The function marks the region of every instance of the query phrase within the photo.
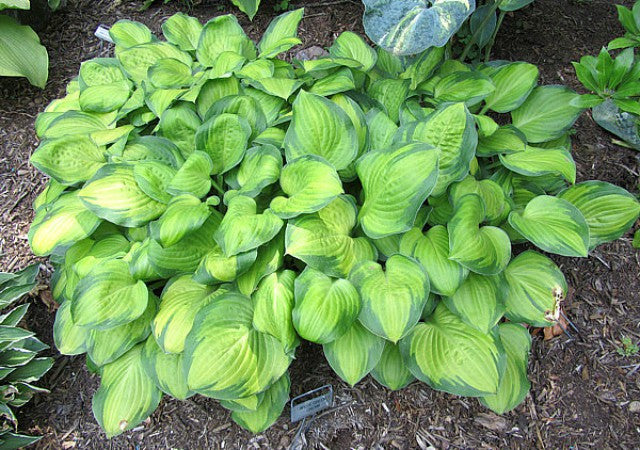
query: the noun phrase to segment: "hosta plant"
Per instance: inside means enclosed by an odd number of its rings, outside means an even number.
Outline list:
[[[343,32],[322,59],[289,63],[277,57],[300,42],[296,35],[302,9],[275,18],[256,47],[231,15],[217,17],[205,24],[179,13],[163,23],[163,41],[138,22],[120,21],[111,28],[116,57],[85,61],[63,98],[53,101],[35,122],[41,142],[30,161],[51,179],[37,201],[29,238],[34,253],[57,256],[53,293],[60,303],[53,336],[60,352],[71,355],[86,353],[89,364],[101,374],[101,384],[92,401],[95,416],[110,437],[135,426],[152,413],[164,393],[180,399],[199,394],[219,400],[238,424],[254,432],[264,430],[281,414],[292,382],[287,370],[302,339],[321,345],[332,369],[353,386],[369,373],[384,386],[398,390],[417,378],[442,391],[476,397],[494,411],[506,412],[520,403],[529,389],[526,373],[530,337],[524,325],[554,325],[568,287],[562,272],[544,252],[585,258],[596,245],[619,238],[637,218],[640,205],[627,191],[602,181],[577,182],[568,131],[582,110],[571,104],[579,95],[562,86],[538,86],[538,69],[532,64],[499,62],[474,67],[443,59],[443,49],[433,48],[411,60],[401,60],[384,50],[371,48],[357,34]],[[519,245],[528,241],[533,247],[522,253]]]
[[[0,448],[8,450],[21,448],[38,441],[40,437],[21,434],[17,431],[18,421],[12,408],[20,407],[29,401],[34,394],[48,392],[47,390],[33,385],[52,367],[53,359],[48,357],[39,357],[38,353],[49,347],[36,338],[34,333],[18,326],[27,312],[29,303],[8,309],[16,302],[35,287],[39,264],[35,264],[15,273],[0,272],[0,308],[3,312],[0,317]]]

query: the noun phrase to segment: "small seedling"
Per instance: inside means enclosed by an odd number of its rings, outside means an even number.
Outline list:
[[[617,348],[616,350],[619,355],[627,357],[637,355],[640,350],[637,344],[634,344],[630,337],[622,337],[622,346]]]

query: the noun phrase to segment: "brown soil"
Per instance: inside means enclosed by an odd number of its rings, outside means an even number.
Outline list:
[[[397,393],[382,389],[369,377],[352,389],[337,379],[326,363],[320,347],[307,344],[301,348],[291,370],[293,395],[331,382],[335,389],[337,409],[315,421],[306,436],[312,448],[556,448],[640,448],[640,416],[634,409],[640,399],[640,356],[621,357],[616,351],[623,335],[640,341],[640,259],[629,234],[623,240],[599,247],[589,259],[556,258],[572,287],[566,313],[580,331],[548,341],[535,337],[529,371],[533,389],[523,405],[501,418],[490,413],[472,399],[461,398],[433,391],[419,382]],[[187,7],[179,0],[138,13],[139,2],[123,3],[100,0],[70,0],[67,9],[54,14],[48,27],[41,35],[50,56],[50,80],[44,92],[19,79],[0,79],[0,268],[5,271],[18,269],[35,260],[28,247],[25,235],[33,215],[30,205],[45,181],[27,162],[36,143],[32,125],[36,115],[49,101],[62,95],[67,80],[76,75],[82,61],[110,51],[91,35],[99,23],[110,24],[121,17],[141,20],[157,32],[164,18]],[[51,350],[58,362],[40,384],[50,387],[52,394],[38,397],[19,412],[22,429],[45,435],[38,448],[277,448],[289,446],[296,431],[285,413],[270,430],[256,437],[238,427],[215,401],[200,397],[182,402],[166,398],[147,423],[124,435],[108,441],[92,417],[91,397],[99,381],[84,368],[84,357],[66,358]],[[562,83],[580,89],[570,64],[585,54],[593,54],[622,32],[612,2],[605,0],[536,0],[532,6],[507,17],[494,51],[494,58],[529,61],[540,66],[544,84]],[[575,126],[574,150],[579,180],[602,179],[636,192],[640,165],[637,152],[611,144],[611,137],[596,126],[586,113]],[[304,47],[329,45],[338,33],[347,29],[362,32],[360,1],[296,2],[291,3],[308,7],[300,29]],[[46,290],[34,300],[27,324],[50,344],[54,305]],[[274,15],[273,2],[265,0],[253,23],[241,17],[241,23],[253,38],[258,38]],[[206,1],[193,7],[190,13],[203,19],[233,10],[226,1]]]

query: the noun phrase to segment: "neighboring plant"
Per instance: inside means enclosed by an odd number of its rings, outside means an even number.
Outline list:
[[[203,26],[198,20],[179,13],[163,23],[164,42],[138,22],[120,21],[110,29],[117,57],[85,61],[63,98],[53,101],[35,122],[41,142],[30,161],[52,179],[35,202],[36,215],[28,235],[34,254],[56,256],[52,294],[61,302],[53,333],[61,354],[87,354],[88,363],[101,374],[101,385],[92,402],[95,416],[109,437],[133,428],[153,412],[164,393],[180,399],[199,394],[218,399],[238,424],[256,433],[275,422],[287,401],[290,383],[288,368],[302,339],[322,345],[329,364],[351,386],[370,373],[382,385],[398,390],[417,378],[444,392],[475,397],[498,414],[515,408],[530,390],[526,374],[530,337],[522,322],[538,327],[555,325],[568,288],[562,272],[550,258],[534,250],[512,251],[526,241],[548,253],[585,258],[599,244],[620,238],[640,214],[639,202],[623,189],[601,181],[576,182],[576,166],[571,155],[570,128],[583,110],[571,104],[580,96],[563,86],[538,86],[538,69],[531,64],[498,62],[474,67],[443,58],[444,49],[434,47],[410,60],[370,47],[354,32],[340,34],[324,59],[290,63],[276,57],[299,43],[296,30],[304,11],[296,10],[277,17],[256,47],[231,15],[216,17]]]
[[[256,13],[260,4],[260,0],[229,0],[252,20]],[[145,10],[149,8],[156,0],[145,0],[140,10]],[[285,1],[288,7],[288,1],[284,0],[280,3],[285,5]],[[164,4],[168,3],[172,0],[163,0]],[[192,0],[184,0],[191,4]]]
[[[33,332],[18,327],[28,309],[29,304],[24,304],[7,311],[6,309],[34,288],[39,265],[35,264],[17,273],[0,273],[0,309],[5,311],[0,317],[0,448],[5,450],[22,448],[37,441],[41,438],[17,433],[18,422],[12,408],[19,407],[27,403],[35,393],[47,393],[47,390],[32,384],[38,380],[51,368],[54,359],[46,357],[37,357],[38,352],[50,348],[35,337]]]
[[[637,355],[639,351],[639,346],[634,343],[631,338],[626,336],[622,338],[622,346],[617,348],[616,350],[619,355],[627,357]]]
[[[619,19],[626,32],[624,36],[613,40],[608,45],[609,50],[623,49],[633,47],[640,47],[640,2],[636,2],[631,10],[622,5],[616,5]]]

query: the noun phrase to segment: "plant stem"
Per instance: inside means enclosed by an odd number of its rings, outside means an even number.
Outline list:
[[[211,181],[212,185],[215,189],[220,195],[222,197],[224,197],[225,192],[222,188],[221,185],[212,178]]]
[[[489,43],[485,51],[485,63],[488,63],[490,59],[492,49],[496,39],[499,30],[503,22],[506,12],[501,10],[499,15],[497,24],[493,34]]]
[[[470,40],[466,45],[459,59],[462,63],[466,59],[473,45],[477,42],[478,38],[489,21],[491,16],[493,15],[498,8],[500,1],[498,0],[494,0],[494,1],[488,14],[484,18],[476,31],[472,36]]]

